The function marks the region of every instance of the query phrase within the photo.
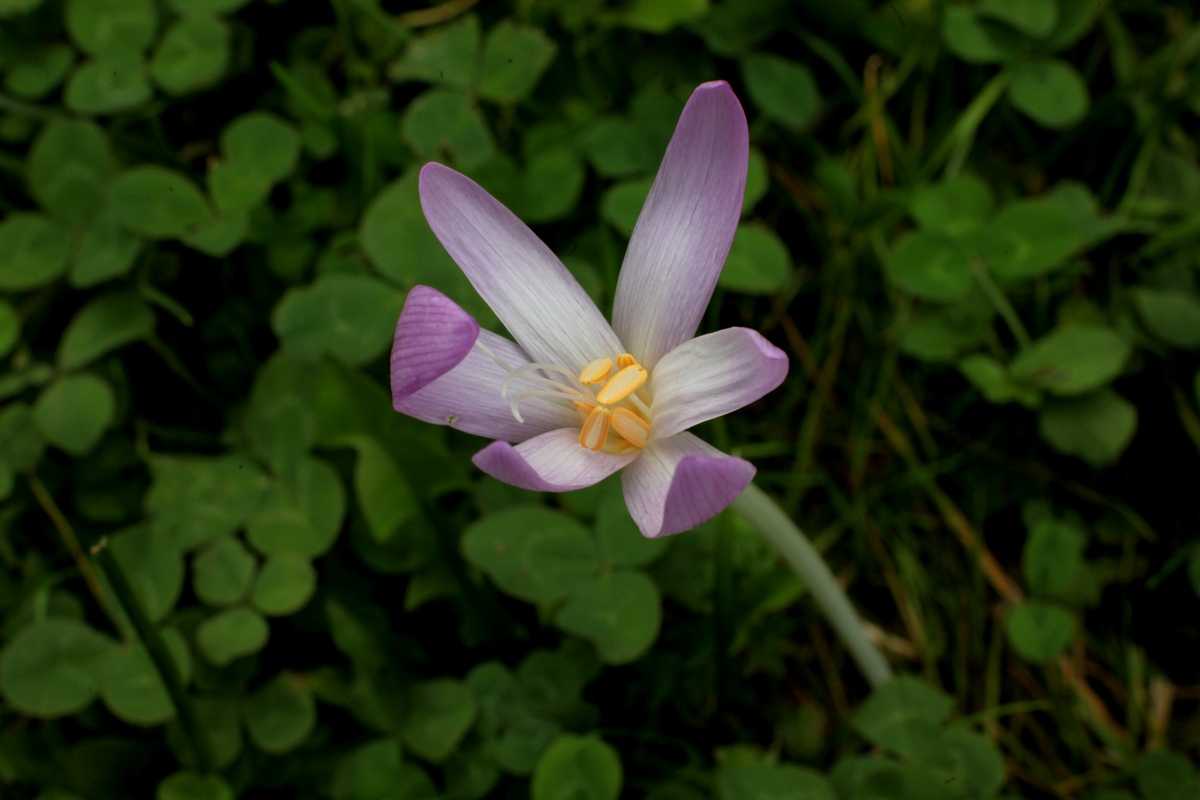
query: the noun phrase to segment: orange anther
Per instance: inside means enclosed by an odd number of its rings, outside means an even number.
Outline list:
[[[646,445],[650,431],[650,424],[638,414],[631,410],[621,407],[612,410],[611,427],[621,438],[640,450]]]
[[[579,440],[580,445],[588,450],[599,451],[604,447],[608,434],[610,425],[611,413],[608,409],[598,406],[593,409],[584,423],[580,431]]]
[[[589,385],[602,382],[609,377],[613,364],[612,358],[599,358],[589,363],[580,374],[579,379],[582,384]]]
[[[638,364],[637,360],[630,354],[627,353],[618,355],[616,362],[618,370],[624,369],[632,365]]]
[[[605,384],[597,394],[597,399],[601,404],[608,405],[621,401],[642,386],[648,378],[648,372],[636,363],[622,369],[610,379]]]

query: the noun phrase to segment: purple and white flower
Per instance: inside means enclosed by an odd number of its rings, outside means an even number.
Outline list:
[[[729,85],[720,80],[699,86],[686,104],[633,233],[616,288],[611,325],[557,257],[525,224],[472,180],[438,163],[426,164],[420,175],[420,196],[425,216],[438,238],[517,343],[488,331],[449,298],[426,285],[411,289],[398,322],[390,363],[394,409],[412,417],[496,440],[472,458],[481,470],[512,485],[535,491],[569,491],[589,486],[620,470],[626,504],[644,536],[657,537],[685,531],[716,515],[738,497],[752,479],[756,469],[744,459],[728,456],[687,431],[696,424],[735,411],[775,389],[787,375],[787,356],[752,329],[732,328],[693,338],[728,254],[741,211],[748,161],[748,133],[744,112]]]

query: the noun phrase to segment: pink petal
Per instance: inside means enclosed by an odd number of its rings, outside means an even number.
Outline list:
[[[686,531],[712,518],[735,500],[749,484],[756,472],[755,467],[745,460],[727,455],[686,431],[664,440],[653,442],[644,449],[641,456],[622,473],[622,487],[628,509],[644,536],[654,538]]]
[[[476,454],[472,460],[482,471],[502,481],[527,490],[556,492],[569,491],[593,485],[636,459],[639,451],[632,450],[620,455],[612,455],[585,449],[578,443],[579,425],[574,427],[550,431],[514,446],[502,441],[494,442]]]
[[[651,368],[666,354],[693,336],[709,301],[730,248],[742,207],[748,162],[748,131],[743,109],[727,83],[716,81],[698,86],[685,107],[633,233],[615,292],[613,326],[632,354]]]
[[[788,372],[788,360],[784,353],[755,331],[745,328],[730,328],[685,342],[662,358],[652,374],[653,407],[652,438],[657,439],[670,437],[701,422],[730,413],[760,398],[780,385]]]
[[[470,179],[440,164],[428,163],[420,173],[420,196],[425,216],[439,240],[520,345],[535,361],[555,363],[576,372],[598,357],[610,357],[623,351],[619,340],[599,310],[571,274],[538,237],[511,212]]]
[[[570,403],[535,397],[522,400],[520,408],[525,423],[518,422],[511,413],[510,402],[500,396],[501,385],[508,373],[478,346],[482,343],[513,368],[530,362],[528,356],[508,339],[479,328],[475,320],[443,294],[422,285],[410,291],[398,323],[392,354],[391,383],[395,410],[426,422],[448,425],[472,434],[509,441],[521,441],[554,429],[578,423],[577,416]]]

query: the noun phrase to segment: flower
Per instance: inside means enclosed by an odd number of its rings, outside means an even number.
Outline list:
[[[688,530],[722,511],[746,488],[756,471],[749,462],[723,453],[687,431],[692,426],[739,409],[777,387],[787,374],[787,356],[752,329],[732,328],[693,338],[729,251],[742,207],[748,160],[748,132],[743,109],[727,83],[718,80],[698,86],[686,104],[633,233],[617,283],[612,326],[561,262],[531,230],[472,180],[438,163],[427,163],[420,175],[420,201],[432,230],[518,344],[486,330],[450,299],[429,286],[413,287],[398,321],[390,363],[394,409],[407,415],[496,440],[472,457],[479,469],[509,484],[535,491],[570,491],[588,486],[621,469],[625,501],[642,534],[652,538]]]

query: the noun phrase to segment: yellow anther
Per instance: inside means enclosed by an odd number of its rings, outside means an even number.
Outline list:
[[[619,370],[624,369],[632,365],[637,365],[638,363],[636,359],[630,354],[626,353],[618,355],[616,363]]]
[[[579,436],[579,442],[581,446],[589,450],[598,451],[604,447],[610,427],[611,412],[607,409],[599,406],[593,409],[584,423]]]
[[[581,422],[585,422],[594,409],[595,406],[579,401],[573,401],[573,404]]]
[[[605,384],[597,394],[597,399],[601,404],[608,405],[618,402],[630,395],[643,385],[648,377],[648,372],[636,363],[622,369],[610,379]]]
[[[650,430],[650,424],[635,412],[625,408],[621,407],[612,410],[611,427],[621,438],[633,446],[641,449],[646,445]]]
[[[613,364],[612,358],[599,358],[589,363],[580,374],[579,381],[585,385],[589,385],[602,382],[609,377]]]

